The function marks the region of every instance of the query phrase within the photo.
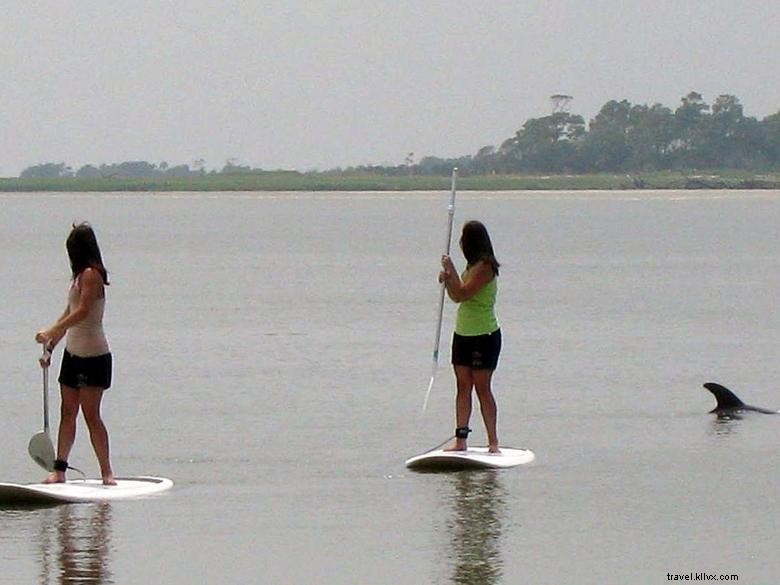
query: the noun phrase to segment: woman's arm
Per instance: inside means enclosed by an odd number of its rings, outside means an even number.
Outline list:
[[[445,285],[449,297],[455,302],[462,302],[471,298],[476,294],[494,278],[494,275],[490,264],[484,261],[480,261],[471,268],[465,281],[462,281],[454,267],[451,260],[447,255],[442,258],[443,271],[440,274],[440,279]]]
[[[36,342],[45,344],[49,353],[40,358],[39,360],[41,367],[46,367],[50,364],[51,356],[51,352],[53,349],[59,342],[64,335],[65,331],[58,332],[55,336],[51,336],[49,330],[40,330],[35,337]],[[61,316],[58,321],[63,319],[69,314],[69,306],[66,306]]]
[[[98,271],[92,268],[86,268],[79,277],[80,294],[78,306],[71,312],[68,307],[53,326],[46,330],[40,331],[36,336],[37,341],[48,344],[52,347],[61,340],[68,328],[83,320],[88,314],[94,302],[102,296],[103,284],[102,278]]]

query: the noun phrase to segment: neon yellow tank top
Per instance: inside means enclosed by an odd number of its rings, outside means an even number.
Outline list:
[[[494,310],[497,294],[497,278],[495,277],[471,298],[459,304],[456,317],[455,332],[460,335],[471,336],[488,334],[500,329]],[[466,279],[468,275],[468,269],[462,274],[462,279]]]

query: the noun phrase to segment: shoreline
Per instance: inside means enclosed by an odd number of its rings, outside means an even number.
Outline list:
[[[229,175],[215,173],[192,177],[144,177],[130,178],[118,177],[85,179],[68,177],[47,179],[0,178],[0,192],[204,192],[257,191],[280,192],[321,191],[355,192],[374,191],[388,192],[399,191],[449,191],[452,179],[448,176],[387,176],[343,172],[307,173],[281,171]],[[780,172],[755,173],[742,171],[663,172],[624,174],[552,175],[491,175],[458,177],[458,191],[598,191],[633,190],[637,191],[658,190],[780,190]]]

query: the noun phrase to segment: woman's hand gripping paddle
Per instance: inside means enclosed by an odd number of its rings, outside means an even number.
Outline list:
[[[432,372],[426,393],[422,409],[423,414],[426,410],[431,391],[433,387],[438,367],[439,353],[445,296],[445,284],[441,283],[438,313],[438,318],[434,342]],[[458,169],[454,168],[452,172],[452,177],[451,194],[448,207],[448,221],[447,236],[445,248],[445,254],[450,255],[455,206],[456,188]]]
[[[34,461],[43,468],[48,471],[54,471],[55,450],[50,437],[49,430],[48,376],[49,367],[51,358],[51,350],[48,348],[47,343],[43,343],[43,354],[40,360],[43,376],[43,402],[44,430],[34,435],[30,440],[28,446],[28,452]]]

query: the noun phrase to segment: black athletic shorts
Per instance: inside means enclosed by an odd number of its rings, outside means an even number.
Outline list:
[[[497,366],[502,343],[501,331],[499,329],[489,334],[474,336],[462,336],[454,332],[451,353],[451,364],[468,366],[474,369],[480,369],[495,370]]]
[[[99,356],[83,358],[76,356],[65,350],[63,355],[58,382],[72,388],[93,387],[107,389],[111,386],[112,376],[112,354],[108,353]]]

